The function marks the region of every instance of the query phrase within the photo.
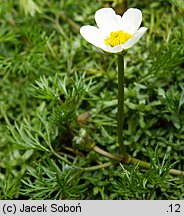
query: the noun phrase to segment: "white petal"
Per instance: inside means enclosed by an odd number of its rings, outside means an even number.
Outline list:
[[[116,15],[115,11],[111,8],[104,8],[97,10],[95,14],[95,18],[97,25],[101,31],[105,33],[106,35],[113,31],[117,31],[121,29],[122,26],[122,22],[121,17],[122,16]]]
[[[139,28],[142,21],[142,13],[139,9],[133,8],[128,9],[123,15],[122,18],[122,30],[133,35]]]
[[[103,42],[103,38],[101,33],[99,29],[96,27],[88,25],[84,26],[83,25],[80,29],[80,32],[82,36],[82,37],[90,43],[96,46],[96,47],[100,47],[101,48],[105,46],[105,44]]]
[[[147,30],[147,28],[145,27],[141,27],[133,36],[132,38],[131,38],[126,42],[122,45],[123,49],[127,49],[131,47],[136,43],[139,41],[139,40],[144,34]]]
[[[107,46],[102,49],[105,51],[111,53],[118,53],[122,51],[123,49],[122,45],[116,45],[118,46],[110,47],[112,46]]]
[[[114,47],[108,46],[104,44],[104,39],[102,34],[100,30],[96,27],[88,25],[84,26],[83,25],[80,29],[80,32],[84,39],[88,41],[90,43],[99,48],[100,48],[105,51],[111,53],[117,53],[122,51],[123,49],[121,45],[116,46]]]
[[[105,51],[106,52],[113,53],[117,53],[122,51],[123,49],[121,45],[116,46],[114,47],[108,46],[104,44],[104,40],[103,36],[101,32],[98,28],[94,27],[95,26],[85,25],[87,26],[83,26],[80,28],[80,32],[82,36],[82,37],[90,43],[99,48]]]

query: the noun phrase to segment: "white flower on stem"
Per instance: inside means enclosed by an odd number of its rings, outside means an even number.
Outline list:
[[[80,32],[84,39],[95,46],[107,52],[114,53],[118,53],[131,47],[136,44],[146,31],[148,29],[145,27],[140,27],[142,20],[142,13],[139,9],[133,8],[128,9],[122,16],[116,14],[112,8],[103,8],[96,11],[95,16],[95,20],[98,27],[87,25],[81,27]]]

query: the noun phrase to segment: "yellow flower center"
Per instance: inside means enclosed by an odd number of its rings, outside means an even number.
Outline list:
[[[107,45],[111,45],[109,46],[113,47],[117,45],[123,44],[129,39],[133,36],[132,35],[128,33],[121,31],[123,30],[118,30],[120,31],[112,32],[110,33],[109,37],[105,38],[104,41],[104,43]]]

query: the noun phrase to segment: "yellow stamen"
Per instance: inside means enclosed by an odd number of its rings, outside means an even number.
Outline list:
[[[108,36],[105,40],[104,38],[104,43],[107,45],[109,45],[113,47],[117,45],[123,44],[129,39],[133,36],[132,35],[128,33],[121,31],[123,30],[118,30],[120,31],[112,32],[110,33],[109,38]]]

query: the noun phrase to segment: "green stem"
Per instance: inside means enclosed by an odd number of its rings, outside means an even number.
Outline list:
[[[116,161],[121,161],[121,158],[118,156],[112,154],[102,149],[95,145],[94,145],[92,149],[94,149],[92,150],[104,156]]]
[[[55,149],[53,149],[51,144],[49,144],[49,147],[52,154],[56,156],[56,157],[62,161],[63,161],[67,164],[73,165],[71,164],[73,163],[69,161],[65,158],[60,155],[53,150]]]
[[[138,167],[149,169],[151,166],[151,164],[145,161],[140,160],[132,157],[129,163],[130,164],[137,164],[140,166]],[[171,169],[169,171],[170,174],[181,176],[184,176],[184,171],[181,170]]]
[[[118,54],[118,106],[117,121],[117,125],[118,141],[122,155],[126,155],[126,151],[123,138],[123,132],[124,114],[124,54],[122,53],[120,54]]]
[[[110,159],[114,160],[114,163],[119,163],[118,162],[125,164],[138,164],[138,166],[142,168],[149,169],[151,166],[151,164],[145,161],[140,160],[136,158],[132,157],[131,156],[127,154],[126,156],[120,156],[114,155],[94,145],[92,149],[96,152],[100,154],[109,158]],[[104,168],[113,164],[113,163],[107,162],[107,163],[95,166],[87,168],[86,169],[90,171],[91,170],[99,169],[100,167]],[[184,171],[181,170],[171,169],[169,170],[169,174],[181,176],[184,176]]]

